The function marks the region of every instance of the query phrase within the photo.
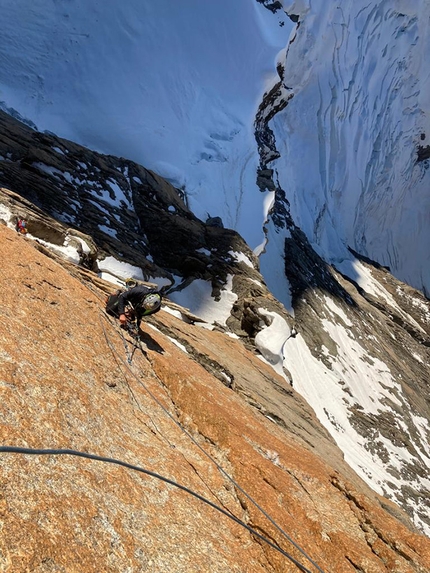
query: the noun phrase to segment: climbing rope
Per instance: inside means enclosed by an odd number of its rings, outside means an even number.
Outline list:
[[[196,446],[217,468],[234,486],[239,491],[258,509],[279,532],[308,560],[320,573],[325,573],[319,566],[274,520],[221,466],[209,453],[207,453],[191,434],[179,423],[142,381],[141,377],[137,376],[130,367],[132,357],[126,350],[128,365],[124,365],[127,369],[136,380],[165,413]],[[101,297],[88,285],[83,283],[87,288],[101,300]],[[303,571],[308,571],[304,566],[294,561]],[[146,355],[139,338],[138,342],[143,354]],[[101,315],[112,325],[105,313],[101,312]],[[112,353],[116,357],[115,349],[108,343]],[[164,388],[163,381],[154,373],[154,374]],[[106,332],[102,325],[106,340],[108,341]],[[119,333],[124,342],[125,341],[123,333]],[[239,519],[230,514],[235,520]]]
[[[256,508],[260,511],[281,534],[321,573],[325,573],[318,565],[274,520],[221,466],[196,440],[174,417],[160,401],[142,381],[142,377],[138,375],[126,365],[125,366],[127,369],[136,380],[164,412],[174,423],[218,469]],[[160,384],[164,386],[162,381],[154,371],[155,377],[159,380]],[[108,320],[106,315],[102,314],[107,320]],[[106,338],[106,332],[104,328],[104,332]],[[114,351],[111,346],[112,353]]]
[[[131,394],[136,403],[139,410],[149,417],[158,435],[162,437],[169,445],[172,449],[176,447],[162,432],[157,426],[153,418],[149,415],[148,411],[144,412],[143,411],[138,400],[133,392],[125,374],[122,370],[119,359],[105,329],[100,317],[99,317],[104,335],[107,343],[113,354],[114,359],[117,364],[120,371]],[[196,470],[197,476],[217,500],[222,504],[222,502],[217,495],[209,486],[199,474]],[[121,326],[119,333],[125,345],[127,344],[124,334],[124,330]],[[178,452],[185,460],[189,464],[193,467],[192,465],[182,452]],[[113,326],[112,322],[108,320],[111,325]],[[142,352],[143,348],[141,348]]]
[[[0,453],[9,453],[27,455],[62,455],[75,456],[97,461],[118,465],[134,471],[142,473],[171,485],[185,492],[211,507],[246,529],[253,535],[257,537],[287,558],[299,568],[304,573],[313,573],[295,559],[295,558],[237,517],[227,511],[196,492],[168,478],[139,466],[117,459],[79,451],[71,449],[38,449],[10,446],[0,446]]]

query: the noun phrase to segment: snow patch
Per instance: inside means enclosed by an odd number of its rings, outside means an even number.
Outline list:
[[[212,296],[212,286],[210,282],[199,279],[193,281],[189,286],[182,290],[173,292],[169,294],[169,298],[177,304],[189,309],[194,314],[202,318],[209,324],[213,324],[218,323],[226,326],[226,322],[230,315],[233,304],[237,301],[237,295],[232,291],[233,281],[233,275],[228,275],[226,283],[221,291],[220,298],[218,301]]]

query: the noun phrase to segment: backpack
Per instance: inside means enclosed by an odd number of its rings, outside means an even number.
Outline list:
[[[112,316],[118,317],[118,300],[121,293],[124,292],[122,289],[118,289],[115,292],[107,296],[106,301],[105,300],[106,305],[105,309],[107,313],[108,314]]]

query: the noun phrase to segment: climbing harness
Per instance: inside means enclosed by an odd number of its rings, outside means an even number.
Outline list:
[[[136,316],[133,308],[133,318],[128,320],[128,321],[121,329],[121,335],[126,351],[128,363],[131,364],[133,356],[136,350],[140,350],[146,357],[146,349],[143,341],[142,340],[139,327],[137,323]],[[132,341],[125,339],[123,332],[127,332]],[[127,344],[131,344],[133,348],[130,354]]]
[[[121,336],[127,358],[127,362],[131,365],[134,354],[137,349],[138,349],[145,353],[142,347],[140,337],[139,331],[136,323],[128,323],[120,329],[127,332],[133,340],[133,343],[126,339],[121,331]],[[133,349],[130,353],[129,347],[130,343]]]

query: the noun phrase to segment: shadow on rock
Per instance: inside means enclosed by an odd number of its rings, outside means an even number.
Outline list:
[[[139,329],[139,334],[141,342],[146,346],[148,350],[151,350],[159,353],[162,354],[164,353],[164,348],[158,344],[158,342],[153,339],[149,334]]]

